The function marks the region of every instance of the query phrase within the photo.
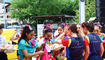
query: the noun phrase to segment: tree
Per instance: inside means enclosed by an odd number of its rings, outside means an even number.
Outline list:
[[[96,13],[95,0],[85,0],[85,20],[88,21],[91,17],[95,17]],[[76,17],[74,18],[75,22],[79,23],[79,9],[75,10],[76,13]]]
[[[85,4],[86,2],[85,6],[86,4],[85,8],[85,12],[87,13],[85,13],[86,19],[87,22],[91,17],[95,17],[96,15],[96,9],[95,4],[95,0],[86,0]]]
[[[32,25],[31,21],[32,22],[36,23],[33,21],[36,21],[31,18],[33,16],[41,16],[56,15],[63,15],[64,14],[71,15],[75,16],[76,15],[75,10],[77,10],[79,6],[78,5],[78,0],[75,0],[74,2],[71,0],[11,0],[11,6],[12,10],[11,11],[11,17],[14,18],[19,19],[19,20],[24,22],[25,23],[31,23]]]
[[[75,16],[76,14],[75,10],[78,10],[79,8],[79,2],[78,4],[79,0],[73,0],[75,1],[69,0],[71,1],[67,2],[68,4],[62,11],[61,13],[63,14],[72,15],[70,16]]]
[[[10,11],[12,19],[13,18],[15,18],[20,20],[23,21],[29,20],[32,15],[33,12],[31,8],[32,8],[34,7],[30,5],[32,5],[32,1],[31,3],[30,0],[12,0],[11,2],[11,6],[12,10]],[[35,0],[36,3],[38,1],[36,0]],[[36,4],[35,2],[34,4]],[[34,2],[34,1],[33,1],[33,2]]]

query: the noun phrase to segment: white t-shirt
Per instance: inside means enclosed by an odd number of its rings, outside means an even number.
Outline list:
[[[4,36],[0,35],[0,45],[5,44],[5,40],[6,38]]]

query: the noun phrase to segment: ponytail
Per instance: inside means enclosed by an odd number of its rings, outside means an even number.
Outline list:
[[[78,33],[76,33],[78,38],[80,39],[82,36]]]

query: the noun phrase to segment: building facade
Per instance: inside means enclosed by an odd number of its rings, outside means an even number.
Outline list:
[[[10,6],[11,5],[10,0],[0,0],[0,24],[4,24],[3,25],[5,24],[5,19],[6,21],[6,25],[10,25],[14,23],[18,23],[18,20],[14,19],[11,19],[10,14],[10,9],[11,11]]]

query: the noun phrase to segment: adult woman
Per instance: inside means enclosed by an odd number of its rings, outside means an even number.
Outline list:
[[[20,32],[16,31],[19,29],[15,30],[15,31],[13,35],[11,36],[10,40],[11,40],[13,45],[17,44],[19,44],[13,41],[15,40],[19,40],[23,31],[23,27],[21,27],[20,30]],[[19,56],[18,51],[17,49],[17,54],[18,60],[19,60]],[[18,34],[17,35],[17,33],[18,33]]]
[[[6,39],[3,35],[2,37],[3,29],[3,28],[0,24],[0,45],[4,44],[6,42],[5,39]],[[0,60],[8,60],[7,55],[4,50],[5,49],[0,49]]]
[[[43,51],[35,52],[35,48],[37,48],[38,47],[38,44],[35,42],[35,44],[33,45],[31,40],[34,35],[34,32],[33,29],[30,26],[26,26],[24,27],[22,35],[21,35],[21,38],[19,39],[18,48],[20,50],[18,52],[20,56],[19,60],[32,60],[32,58],[33,56],[36,56],[40,54],[44,54],[44,52]],[[35,52],[35,53],[34,52]]]

